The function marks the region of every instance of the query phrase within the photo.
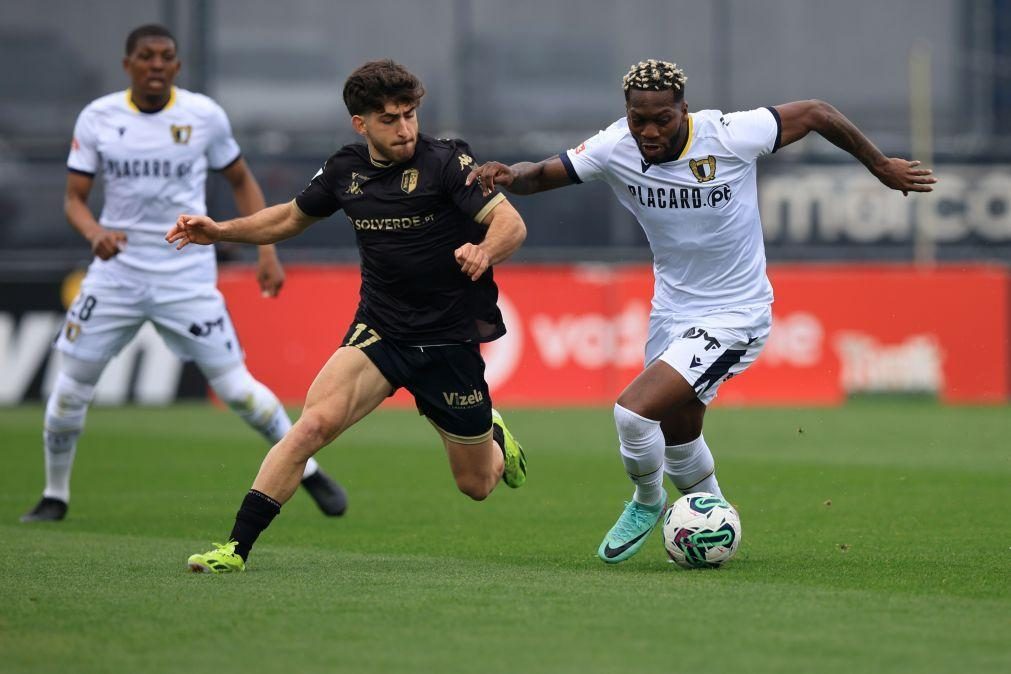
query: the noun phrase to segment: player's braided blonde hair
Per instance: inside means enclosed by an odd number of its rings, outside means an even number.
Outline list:
[[[632,65],[629,71],[623,78],[623,87],[626,97],[631,89],[660,91],[673,90],[676,98],[682,94],[686,76],[683,70],[674,63],[653,59],[649,59]]]

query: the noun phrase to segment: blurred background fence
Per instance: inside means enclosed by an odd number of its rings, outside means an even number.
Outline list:
[[[125,33],[142,22],[161,21],[177,32],[184,66],[179,84],[214,96],[228,111],[238,140],[272,203],[290,199],[337,146],[354,139],[339,94],[345,76],[364,60],[388,56],[408,65],[422,77],[428,91],[422,111],[422,130],[432,135],[466,137],[480,159],[541,159],[573,146],[623,114],[620,77],[632,62],[651,56],[675,60],[688,71],[687,97],[691,108],[745,109],[805,98],[822,98],[838,106],[888,154],[927,153],[943,181],[936,195],[907,200],[880,190],[858,164],[819,137],[807,139],[762,162],[759,181],[771,260],[844,259],[912,260],[918,231],[937,245],[931,254],[942,260],[1011,259],[1011,0],[855,0],[845,3],[799,0],[630,1],[458,0],[339,2],[320,0],[108,0],[100,1],[5,1],[0,36],[0,269],[37,270],[87,260],[87,249],[66,224],[61,211],[66,152],[75,117],[88,101],[127,85],[121,64]],[[517,201],[531,228],[521,260],[646,260],[648,255],[641,231],[602,185],[590,185]],[[287,260],[354,259],[353,233],[337,218],[284,245]],[[210,181],[211,213],[227,216],[233,209],[221,178]]]
[[[846,114],[888,154],[923,158],[943,180],[933,194],[907,198],[884,189],[853,159],[819,137],[810,137],[759,163],[759,188],[769,261],[977,265],[1011,263],[1011,0],[853,0],[843,3],[814,0],[607,1],[603,0],[452,0],[343,2],[318,0],[108,0],[98,2],[6,0],[0,21],[0,341],[9,363],[17,362],[16,338],[24,333],[26,312],[38,306],[27,283],[58,284],[69,271],[88,264],[90,252],[61,214],[66,156],[75,117],[90,100],[128,85],[121,65],[126,32],[145,22],[163,22],[176,32],[184,65],[178,85],[210,94],[225,107],[246,157],[272,203],[287,201],[302,188],[327,156],[354,137],[339,94],[346,75],[365,60],[389,56],[415,70],[428,88],[421,115],[423,133],[467,138],[478,160],[538,160],[573,147],[623,114],[620,79],[631,63],[650,56],[676,61],[686,69],[689,108],[739,110],[808,98],[826,99]],[[648,262],[650,253],[640,229],[602,184],[591,184],[513,201],[528,222],[529,238],[516,260],[529,263]],[[280,247],[286,263],[352,263],[357,258],[351,227],[338,215]],[[235,211],[221,176],[211,176],[208,198],[211,215],[224,218]],[[239,246],[220,251],[225,260],[249,261],[253,251]],[[23,390],[39,391],[42,370],[33,369],[33,383]],[[92,196],[96,212],[101,203],[99,188]]]

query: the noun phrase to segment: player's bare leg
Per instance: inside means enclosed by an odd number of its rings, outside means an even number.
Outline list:
[[[189,563],[190,570],[208,572],[243,571],[249,551],[258,536],[270,523],[298,487],[308,459],[348,428],[372,411],[393,391],[392,387],[362,351],[352,347],[342,347],[335,352],[321,370],[309,390],[303,414],[285,437],[272,448],[263,461],[252,488],[245,497],[239,511],[228,543],[206,553],[190,556]]]
[[[526,458],[522,447],[506,426],[501,414],[492,408],[492,427],[486,436],[466,439],[452,436],[435,426],[444,443],[456,483],[461,492],[476,500],[482,500],[488,496],[501,479],[511,488],[521,487],[526,481]]]
[[[504,461],[502,450],[492,438],[490,430],[488,437],[475,444],[463,444],[442,436],[449,460],[451,470],[459,490],[474,500],[484,500],[493,490],[503,475]]]
[[[272,448],[263,461],[252,488],[267,495],[282,504],[288,500],[297,488],[308,459],[373,410],[392,392],[392,387],[375,366],[358,348],[342,347],[336,351],[318,374],[308,392],[303,413],[286,436]]]
[[[241,361],[217,366],[206,364],[198,360],[197,364],[217,396],[272,445],[279,443],[292,427],[291,421],[281,402],[271,390],[253,377]],[[309,458],[300,482],[323,513],[329,516],[341,516],[347,507],[347,497],[343,488],[321,469],[314,458]]]

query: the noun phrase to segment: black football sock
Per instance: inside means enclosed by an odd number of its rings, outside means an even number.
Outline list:
[[[251,489],[246,495],[236,516],[236,520],[229,539],[237,542],[235,552],[246,560],[254,543],[262,531],[266,529],[280,511],[282,505],[264,493]]]
[[[498,444],[505,457],[505,441],[504,432],[502,428],[497,424],[493,424],[492,431],[493,440]]]

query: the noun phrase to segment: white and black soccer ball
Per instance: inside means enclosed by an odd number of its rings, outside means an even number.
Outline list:
[[[663,523],[663,533],[664,545],[671,560],[683,568],[714,568],[723,565],[735,555],[741,540],[742,531],[738,513],[725,499],[709,493],[698,492],[683,496],[667,510]]]

